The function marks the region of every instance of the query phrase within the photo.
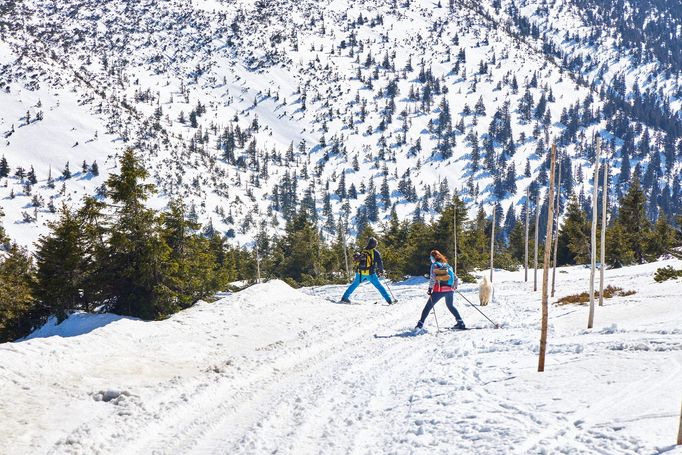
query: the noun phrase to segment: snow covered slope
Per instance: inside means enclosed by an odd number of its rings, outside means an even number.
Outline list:
[[[522,273],[496,272],[495,301],[483,311],[504,327],[495,330],[458,296],[458,305],[467,324],[476,330],[437,333],[431,316],[427,322],[429,333],[416,337],[410,333],[425,301],[425,284],[417,280],[391,286],[400,302],[397,306],[374,305],[374,290],[363,286],[355,297],[365,305],[337,305],[324,298],[340,296],[343,287],[333,286],[294,290],[277,281],[255,286],[212,303],[201,303],[162,322],[148,322],[112,316],[74,316],[59,326],[46,326],[24,341],[0,345],[0,438],[3,454],[46,453],[285,453],[289,454],[402,453],[598,453],[621,454],[682,453],[673,447],[677,429],[682,377],[682,307],[679,302],[680,280],[655,284],[651,274],[662,265],[682,266],[677,260],[606,271],[607,282],[638,293],[608,300],[596,310],[595,329],[586,331],[586,306],[552,306],[546,373],[536,373],[540,314],[539,293],[532,293],[532,283],[522,283]],[[578,267],[559,270],[557,297],[585,290],[589,269]],[[441,328],[455,323],[441,303],[436,308]],[[475,302],[478,298],[472,285],[463,287],[464,296]]]
[[[11,237],[29,245],[54,217],[48,202],[75,204],[83,195],[96,193],[109,172],[115,172],[116,156],[124,146],[137,148],[160,191],[153,205],[162,209],[170,197],[180,197],[190,205],[191,213],[242,244],[254,238],[259,229],[276,232],[307,192],[312,196],[324,232],[332,236],[341,220],[356,228],[371,192],[382,193],[376,213],[365,213],[372,223],[386,219],[393,205],[400,217],[434,217],[453,188],[461,192],[472,211],[498,203],[503,213],[518,213],[527,187],[534,181],[544,186],[543,168],[549,143],[556,138],[563,152],[564,191],[589,194],[593,134],[602,134],[609,148],[617,193],[625,189],[632,169],[643,175],[654,218],[660,206],[669,213],[679,210],[682,146],[674,126],[665,127],[648,107],[620,113],[604,110],[614,94],[597,92],[601,81],[624,97],[637,84],[653,91],[644,98],[679,112],[680,84],[673,68],[642,64],[619,54],[609,43],[619,41],[619,35],[601,35],[591,48],[587,39],[600,28],[580,16],[574,2],[525,2],[522,8],[512,2],[347,0],[339,1],[248,0],[176,1],[25,0],[0,6],[0,155],[7,157],[11,170],[10,178],[0,178],[0,197],[6,216],[2,221]],[[29,187],[15,170],[34,166],[38,182]],[[541,27],[546,36],[523,35],[528,21]],[[564,60],[544,50],[550,44],[567,54]],[[67,161],[74,176],[68,180],[61,175]],[[88,169],[95,160],[101,168],[97,177]],[[611,82],[627,72],[628,78],[622,85]],[[628,171],[619,176],[625,153]],[[648,113],[642,120],[633,112],[640,109]],[[565,34],[579,29],[574,42]],[[48,182],[50,169],[55,186]]]

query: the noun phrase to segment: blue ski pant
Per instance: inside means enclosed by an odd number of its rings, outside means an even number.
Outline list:
[[[445,297],[446,305],[449,311],[451,312],[458,322],[462,321],[461,317],[454,305],[454,291],[448,291],[446,292],[433,292],[425,306],[422,312],[420,321],[422,325],[423,324],[434,306],[441,298]]]
[[[353,281],[347,289],[344,294],[342,298],[348,300],[352,294],[362,282],[369,281],[380,293],[387,303],[391,303],[391,298],[385,287],[381,283],[377,274],[363,275],[357,272]]]

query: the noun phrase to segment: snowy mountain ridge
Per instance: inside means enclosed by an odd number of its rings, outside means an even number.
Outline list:
[[[660,104],[673,113],[680,108],[678,77],[662,63],[638,66],[623,56],[617,61],[612,47],[602,50],[561,43],[565,61],[552,57],[548,40],[572,29],[587,35],[594,27],[585,25],[572,2],[522,3],[489,1],[484,3],[412,1],[339,2],[241,1],[99,2],[89,0],[60,2],[12,1],[0,13],[0,131],[4,133],[0,154],[6,158],[12,173],[0,181],[4,225],[10,236],[27,245],[41,233],[61,202],[76,203],[83,195],[100,193],[108,172],[115,172],[118,153],[125,147],[137,148],[160,191],[152,204],[161,210],[172,196],[188,203],[191,215],[244,244],[260,230],[279,229],[300,203],[314,208],[324,233],[332,236],[341,224],[349,223],[351,234],[366,221],[376,223],[386,218],[394,205],[399,217],[433,217],[456,188],[473,211],[500,203],[498,210],[518,215],[527,186],[535,197],[545,183],[548,144],[556,139],[562,152],[564,197],[572,192],[589,194],[593,135],[598,132],[605,138],[618,194],[628,185],[630,171],[620,177],[624,148],[628,158],[627,168],[640,173],[653,197],[651,215],[656,216],[659,209],[675,214],[682,152],[674,119],[668,125],[641,124],[635,109],[600,120],[602,110],[610,110],[610,91],[600,100],[597,78],[612,87],[624,71],[627,91],[637,82],[641,92],[649,88],[664,96]],[[546,36],[532,30],[524,36],[526,22],[542,26]],[[574,58],[591,51],[593,57],[582,67]],[[31,165],[36,175],[34,184],[26,184]],[[642,76],[659,67],[656,79]],[[61,175],[68,161],[72,178]],[[607,72],[591,68],[598,64],[610,66]]]

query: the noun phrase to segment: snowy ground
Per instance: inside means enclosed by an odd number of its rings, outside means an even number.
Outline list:
[[[657,284],[651,276],[660,263],[607,271],[607,282],[638,291],[635,295],[611,299],[596,309],[595,330],[586,330],[587,306],[550,307],[550,330],[546,372],[536,373],[540,315],[539,293],[532,293],[532,283],[523,283],[523,273],[496,272],[495,302],[483,310],[504,328],[491,330],[477,312],[458,298],[458,305],[468,325],[482,330],[436,333],[432,317],[427,322],[430,333],[413,337],[410,332],[426,299],[424,282],[392,285],[399,305],[336,305],[322,297],[341,295],[340,285],[295,291],[280,282],[270,282],[191,309],[162,322],[145,322],[108,315],[73,317],[59,327],[47,326],[25,341],[0,345],[0,452],[4,454],[47,453],[284,453],[288,454],[387,453],[593,453],[616,454],[682,453],[682,448],[674,447],[682,395],[682,305],[679,300],[680,280]],[[588,268],[560,269],[557,297],[587,289]],[[362,287],[354,297],[359,301],[374,302],[377,298],[372,287]],[[441,302],[436,308],[441,327],[455,323]],[[476,302],[475,287],[466,284],[463,295]],[[682,261],[667,261],[679,269]]]

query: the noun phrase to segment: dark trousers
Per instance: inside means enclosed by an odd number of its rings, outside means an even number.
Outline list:
[[[462,322],[462,319],[456,308],[454,306],[454,291],[449,291],[447,292],[433,292],[429,300],[426,304],[422,312],[420,321],[422,325],[423,324],[434,306],[441,298],[445,297],[446,305],[448,309],[453,315],[458,322]]]

